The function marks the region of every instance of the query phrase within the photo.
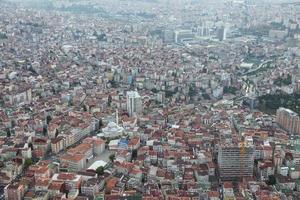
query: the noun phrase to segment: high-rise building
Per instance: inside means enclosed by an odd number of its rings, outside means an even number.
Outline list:
[[[164,30],[163,38],[163,42],[166,43],[173,43],[174,41],[174,35],[175,37],[174,31],[170,30]]]
[[[218,153],[218,162],[219,166],[220,178],[224,180],[232,180],[237,179],[243,177],[252,177],[253,175],[254,161],[254,149],[253,145],[245,143],[240,143],[238,144],[224,144],[220,145]]]
[[[294,84],[294,92],[300,92],[300,80],[296,80]]]
[[[195,34],[191,31],[193,30],[179,30],[175,31],[175,43],[181,43],[187,41],[193,40],[195,36]]]
[[[135,116],[140,113],[142,112],[142,103],[141,96],[139,95],[137,91],[128,91],[126,96],[127,98],[127,110],[129,114],[129,116]]]
[[[283,108],[282,107],[278,109],[276,113],[276,121],[280,127],[291,133],[300,134],[300,118],[298,114],[289,109]]]
[[[25,190],[24,185],[20,184],[11,184],[7,185],[4,189],[4,193],[5,197],[6,200],[22,200],[24,196]]]
[[[223,41],[227,39],[227,28],[224,26],[223,26],[219,28],[217,34],[218,39],[221,41]]]

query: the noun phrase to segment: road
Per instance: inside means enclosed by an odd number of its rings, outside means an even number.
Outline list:
[[[272,61],[273,60],[267,60],[263,62],[258,66],[258,67],[252,70],[250,70],[247,72],[243,74],[243,76],[256,71],[263,67],[264,65]]]

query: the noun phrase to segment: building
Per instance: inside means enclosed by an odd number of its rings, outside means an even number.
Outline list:
[[[275,39],[283,39],[288,35],[288,31],[286,30],[275,30],[273,29],[269,31],[269,37]]]
[[[221,145],[219,148],[218,157],[218,161],[220,173],[220,178],[224,180],[233,180],[242,177],[252,177],[253,173],[254,163],[254,149],[252,145],[246,145],[241,143],[237,145],[235,144],[229,144]]]
[[[32,91],[30,87],[26,85],[24,86],[20,86],[22,85],[12,88],[9,92],[8,90],[7,94],[4,99],[12,105],[24,104],[29,103],[32,101]]]
[[[293,133],[300,134],[300,119],[298,114],[289,109],[283,108],[282,107],[278,109],[276,113],[276,121],[280,127],[291,133]]]
[[[88,169],[88,170],[92,170],[96,171],[98,167],[105,167],[103,168],[107,167],[107,162],[106,162],[102,160],[98,160],[94,162]]]
[[[66,147],[65,142],[65,138],[63,136],[59,136],[56,138],[51,139],[51,148],[52,152],[56,154],[63,150]]]
[[[142,102],[141,97],[138,93],[137,91],[128,91],[127,94],[127,110],[129,114],[129,116],[134,116],[140,113],[141,111],[142,113]]]
[[[80,189],[80,186],[82,181],[82,177],[83,176],[72,173],[61,173],[57,174],[54,174],[52,177],[52,181],[59,182],[64,182],[66,184],[66,188],[70,191],[72,190],[76,190]]]
[[[173,43],[174,41],[174,31],[170,30],[164,30],[163,37],[164,44],[165,43]]]
[[[99,185],[99,180],[95,178],[92,178],[86,181],[83,181],[81,185],[81,193],[87,196],[93,197],[98,193],[99,193],[100,186]]]
[[[193,40],[195,36],[193,32],[190,30],[178,30],[176,31],[175,32],[175,43],[181,43],[187,41]]]
[[[220,41],[222,41],[226,40],[227,36],[227,31],[226,27],[223,26],[219,28],[217,32],[217,36]]]
[[[62,165],[66,165],[68,170],[71,171],[79,171],[85,168],[86,166],[86,160],[85,155],[69,155],[67,154],[60,157],[60,161]]]
[[[234,200],[235,198],[233,187],[233,186],[232,182],[224,182],[222,189],[222,196],[223,198],[221,199],[230,200],[232,200],[230,199]]]
[[[124,128],[120,126],[119,126],[114,122],[109,122],[107,126],[106,127],[102,129],[102,133],[98,135],[101,136],[102,136],[106,138],[112,138],[120,136],[122,136],[124,132]]]
[[[20,184],[16,183],[18,184],[10,184],[5,187],[4,190],[5,199],[8,200],[22,200],[24,196],[25,190],[24,185]]]
[[[90,138],[85,138],[83,141],[83,143],[87,143],[92,144],[93,148],[93,154],[96,155],[101,155],[105,150],[105,141],[99,138],[97,138],[93,137],[95,138],[88,137]]]

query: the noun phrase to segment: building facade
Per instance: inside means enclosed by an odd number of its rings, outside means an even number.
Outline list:
[[[298,114],[289,109],[283,108],[282,107],[278,109],[276,113],[276,121],[280,127],[291,133],[300,134],[300,119]]]
[[[134,116],[142,112],[142,102],[141,97],[137,91],[128,91],[126,96],[127,98],[127,110],[129,114],[129,116]]]
[[[248,145],[248,146],[243,145],[239,144],[240,145],[231,144],[233,145],[221,145],[219,148],[218,157],[218,161],[221,179],[226,180],[231,180],[236,179],[242,177],[252,177],[253,175],[254,161],[254,150],[253,146]]]

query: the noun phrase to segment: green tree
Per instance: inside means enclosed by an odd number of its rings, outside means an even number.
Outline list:
[[[99,128],[102,128],[104,125],[102,119],[99,119]]]
[[[266,183],[269,185],[275,185],[276,183],[276,177],[273,175],[271,175],[268,177],[268,181]]]
[[[45,127],[43,127],[43,136],[46,136],[47,134],[47,128]]]
[[[195,85],[193,84],[192,83],[189,87],[189,90],[188,95],[191,97],[196,95]]]
[[[56,129],[55,136],[55,138],[57,138],[59,134],[58,129]]]
[[[113,163],[115,159],[115,155],[113,154],[112,153],[109,157],[110,161]]]
[[[49,124],[52,119],[52,118],[49,114],[46,118],[46,120],[47,126]]]
[[[13,129],[16,125],[16,122],[13,120],[12,119],[11,124],[11,125]]]
[[[137,158],[137,149],[133,149],[132,152],[132,160],[136,160]]]
[[[83,105],[83,111],[85,112],[89,111],[88,110],[86,105]]]
[[[112,102],[112,98],[110,94],[108,97],[108,102],[107,103],[108,107],[110,107]]]
[[[28,143],[28,147],[32,149],[30,150],[33,150],[33,145],[30,141],[30,143]]]
[[[158,93],[158,90],[156,88],[152,88],[151,91],[154,93]]]
[[[33,164],[33,162],[31,158],[26,158],[24,164],[24,166],[26,169]]]
[[[96,171],[97,175],[100,176],[104,174],[104,168],[105,167],[101,166],[97,168]]]
[[[7,127],[6,132],[8,138],[11,137],[11,132],[9,128],[8,129]]]

